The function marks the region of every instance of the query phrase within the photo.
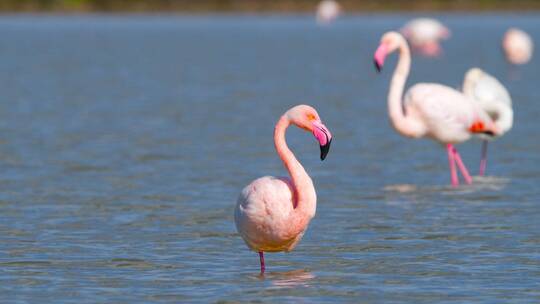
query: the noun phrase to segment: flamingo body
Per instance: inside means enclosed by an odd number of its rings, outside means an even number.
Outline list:
[[[317,21],[322,24],[329,23],[333,21],[338,18],[341,13],[341,6],[336,1],[332,0],[322,0],[317,7]]]
[[[408,22],[402,27],[401,32],[410,43],[414,49],[427,56],[438,56],[442,51],[439,42],[450,37],[451,33],[449,29],[436,19],[428,18],[417,18]]]
[[[425,131],[416,133],[417,137],[427,136],[443,144],[455,144],[463,142],[471,138],[470,126],[476,121],[481,120],[485,121],[489,120],[485,113],[472,103],[460,92],[450,87],[434,83],[420,83],[411,87],[405,95],[404,102],[405,111],[409,117],[415,120],[421,127]]]
[[[531,60],[533,52],[534,47],[532,38],[525,32],[519,29],[515,28],[510,28],[505,34],[503,38],[502,44],[503,50],[505,54],[508,61],[513,64],[520,65],[525,64]]]
[[[255,180],[243,189],[237,201],[237,207],[235,211],[235,220],[237,228],[248,247],[254,251],[270,252],[291,251],[301,239],[310,221],[314,217],[316,210],[316,194],[314,188],[308,189],[311,201],[313,202],[304,217],[304,220],[299,223],[294,221],[295,227],[291,227],[291,218],[295,210],[294,193],[294,185],[290,179],[286,177],[281,177],[265,176]]]

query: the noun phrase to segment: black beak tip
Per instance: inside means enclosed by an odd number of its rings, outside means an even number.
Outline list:
[[[374,65],[376,69],[377,72],[380,73],[382,69],[382,68],[376,60],[374,60]]]
[[[321,153],[320,156],[322,162],[326,157],[329,151],[332,139],[326,143],[326,144],[322,146],[321,144],[320,149]]]
[[[496,134],[492,131],[486,131],[483,133],[489,136],[494,137],[495,135]]]

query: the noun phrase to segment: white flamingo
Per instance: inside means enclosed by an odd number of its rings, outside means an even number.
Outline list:
[[[530,61],[532,57],[534,47],[532,38],[525,32],[517,28],[510,28],[504,35],[502,43],[502,47],[508,61],[513,64],[520,65],[524,64]]]
[[[331,22],[338,18],[341,13],[341,7],[337,1],[331,0],[323,0],[318,4],[316,13],[317,17],[317,22],[321,24],[326,24]]]
[[[439,43],[443,40],[450,38],[451,33],[449,29],[436,19],[428,18],[417,18],[410,21],[403,26],[400,31],[410,43],[414,50],[424,55],[433,57],[438,56],[442,53],[442,49]]]
[[[492,119],[499,130],[497,136],[501,136],[510,130],[513,124],[513,116],[512,101],[510,95],[505,87],[495,78],[479,68],[472,68],[466,73],[463,84],[463,93],[480,106]],[[492,139],[493,137],[482,136],[483,139],[482,152],[479,175],[484,176],[487,163],[487,153],[488,139]]]

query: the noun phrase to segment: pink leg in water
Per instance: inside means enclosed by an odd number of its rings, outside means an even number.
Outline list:
[[[483,141],[481,158],[479,174],[480,176],[484,176],[487,164],[487,153],[488,141],[486,140]]]
[[[454,149],[452,145],[450,144],[447,145],[447,150],[448,154],[449,164],[451,176],[451,180],[452,186],[458,186],[459,184],[459,180],[457,174],[454,156]]]
[[[265,271],[264,255],[262,251],[259,251],[260,263],[260,269],[262,275]]]
[[[460,156],[456,148],[455,147],[451,147],[453,148],[454,158],[458,167],[459,168],[464,179],[467,184],[471,184],[472,183],[472,179],[469,173]]]

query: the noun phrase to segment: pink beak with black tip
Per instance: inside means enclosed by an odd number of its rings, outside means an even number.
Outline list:
[[[326,126],[320,121],[314,121],[313,124],[313,134],[319,143],[320,145],[320,149],[321,153],[320,155],[321,161],[325,159],[329,151],[332,140],[332,136],[330,132]]]
[[[378,72],[380,72],[381,71],[384,64],[384,62],[388,52],[388,49],[386,45],[385,44],[381,44],[377,49],[374,55],[374,64],[377,71]]]

